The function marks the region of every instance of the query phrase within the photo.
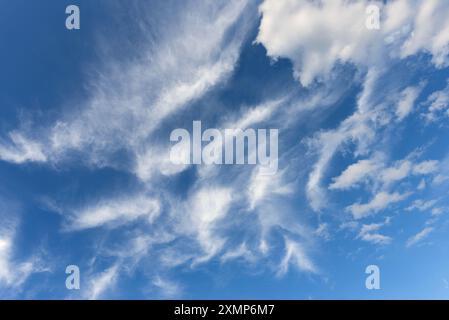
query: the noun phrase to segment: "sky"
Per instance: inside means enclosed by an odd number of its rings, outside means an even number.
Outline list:
[[[333,1],[293,0],[153,0],[149,1],[89,0],[0,1],[0,299],[449,299],[449,144],[449,2],[444,0]],[[273,175],[261,175],[260,164],[233,165],[175,164],[170,160],[170,132],[180,128],[192,131],[193,121],[201,121],[203,128],[278,129],[278,171]],[[80,8],[80,29],[67,30],[65,9],[72,4]],[[367,266],[379,266],[380,289],[370,290],[366,287]],[[80,289],[66,288],[67,266],[79,267]],[[379,11],[378,27],[366,24],[372,17],[373,4]]]

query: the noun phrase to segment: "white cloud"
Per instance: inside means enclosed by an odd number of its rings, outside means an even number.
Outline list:
[[[143,30],[142,41],[130,51],[128,61],[110,54],[111,50],[103,50],[110,55],[102,56],[103,62],[102,67],[90,72],[93,76],[85,81],[88,89],[88,98],[79,106],[66,105],[64,110],[65,114],[49,128],[37,130],[41,134],[33,140],[25,139],[22,133],[14,133],[12,146],[0,145],[0,158],[10,162],[22,163],[27,161],[58,162],[68,161],[76,151],[82,154],[81,159],[92,165],[102,167],[106,166],[119,167],[134,173],[144,181],[148,181],[155,171],[170,175],[179,172],[183,168],[174,168],[159,152],[163,147],[153,134],[160,126],[162,122],[170,120],[170,116],[184,110],[218,84],[230,76],[237,62],[242,44],[254,21],[246,14],[250,6],[246,0],[205,2],[185,1],[182,6],[173,6],[169,16],[160,19],[176,19],[176,23],[166,23],[149,26],[148,22],[160,13],[149,10],[136,18],[136,22]],[[116,159],[117,152],[123,152],[124,150],[137,165],[124,167]],[[40,145],[45,145],[47,149],[41,150]],[[149,33],[155,37],[147,37]]]
[[[435,185],[439,185],[449,180],[449,176],[444,175],[440,174],[436,175],[432,181],[433,184]]]
[[[354,219],[360,219],[383,210],[387,208],[390,205],[401,201],[407,198],[410,194],[401,194],[396,192],[394,193],[378,192],[370,202],[363,204],[357,203],[349,206],[345,209],[353,214]]]
[[[388,236],[383,235],[377,232],[375,231],[377,231],[383,227],[386,223],[381,223],[377,224],[374,224],[362,225],[361,229],[359,233],[358,238],[362,239],[364,241],[369,242],[375,244],[379,244],[383,245],[390,244],[392,240],[392,238]]]
[[[412,169],[412,164],[409,160],[406,160],[402,161],[398,161],[394,166],[387,168],[381,173],[381,177],[382,181],[386,184],[389,184],[402,180],[407,177]]]
[[[355,230],[359,227],[359,223],[356,221],[348,221],[341,223],[339,226],[339,230],[350,230],[354,231]]]
[[[426,188],[427,184],[425,179],[421,179],[421,180],[417,188],[419,189],[417,190],[424,190]]]
[[[408,211],[417,210],[421,211],[425,211],[429,210],[434,207],[438,200],[433,200],[425,201],[420,199],[413,201],[412,205],[405,209]]]
[[[366,27],[366,8],[372,1],[346,1],[342,0],[326,1],[311,1],[293,0],[287,1],[265,0],[260,7],[262,19],[257,40],[265,46],[270,57],[286,57],[293,61],[295,74],[304,86],[308,86],[316,79],[326,79],[337,63],[352,63],[363,68],[385,65],[393,57],[402,58],[422,52],[430,53],[434,64],[439,68],[448,64],[449,24],[447,17],[449,5],[445,0],[419,1],[400,0],[383,3],[379,1],[374,3],[381,9],[382,20],[380,30],[371,30]]]
[[[114,264],[114,265],[102,272],[91,277],[88,282],[88,288],[84,295],[85,298],[91,300],[96,300],[101,298],[106,292],[106,291],[111,289],[116,283],[118,279],[120,266],[118,264]]]
[[[329,187],[330,190],[345,190],[350,188],[364,181],[368,177],[379,170],[382,165],[378,160],[374,159],[373,160],[369,159],[370,160],[361,160],[356,163],[349,166],[340,176],[333,179],[333,183]]]
[[[243,243],[241,244],[235,248],[228,250],[222,255],[220,259],[223,263],[237,259],[241,258],[247,261],[255,261],[256,258],[252,251],[249,250],[247,244]]]
[[[423,0],[416,1],[415,10],[412,17],[413,21],[413,29],[410,35],[403,45],[401,53],[402,57],[405,57],[416,54],[421,51],[424,51],[432,54],[432,60],[435,65],[439,67],[444,67],[448,65],[449,43],[449,22],[448,18],[449,6],[448,2],[444,0]]]
[[[99,166],[114,165],[113,154],[124,149],[130,153],[132,164],[124,169],[134,174],[150,189],[156,185],[153,181],[155,174],[170,176],[185,170],[187,166],[173,166],[169,159],[165,146],[161,144],[155,132],[166,121],[183,110],[229,76],[237,62],[242,41],[249,28],[238,21],[245,10],[246,1],[233,1],[228,4],[219,0],[208,5],[198,4],[197,12],[184,15],[175,28],[168,24],[169,36],[157,38],[156,50],[143,49],[144,59],[135,59],[130,65],[113,62],[117,67],[109,71],[101,71],[99,79],[93,79],[89,98],[78,112],[62,118],[50,129],[49,150],[41,151],[44,140],[38,143],[24,138],[13,140],[14,144],[7,147],[0,145],[0,158],[17,163],[29,161],[60,161],[73,150],[83,152],[89,162]],[[286,56],[294,62],[296,74],[304,85],[310,85],[317,78],[326,78],[337,62],[349,62],[366,67],[369,63],[376,66],[386,57],[381,36],[405,40],[406,34],[401,32],[407,23],[412,23],[415,5],[399,0],[387,5],[386,33],[365,30],[365,4],[341,0],[329,1],[318,7],[310,1],[294,1],[266,0],[260,9],[263,15],[258,41],[264,44],[272,57]],[[268,233],[276,227],[301,236],[307,235],[295,220],[282,207],[282,214],[274,215],[280,203],[266,204],[275,196],[289,194],[292,189],[285,181],[292,168],[273,177],[263,177],[254,169],[248,182],[237,178],[232,186],[220,186],[199,168],[199,179],[185,201],[172,197],[171,191],[162,190],[175,208],[169,215],[167,225],[155,226],[166,241],[181,239],[182,244],[196,242],[200,250],[193,253],[174,246],[161,253],[165,266],[175,266],[189,262],[202,263],[222,253],[220,260],[226,262],[247,255],[254,250],[250,241],[230,250],[225,245],[227,240],[226,227],[233,228],[229,217],[231,205],[245,197],[243,204],[254,210],[255,229],[260,227],[260,238],[256,241],[265,255],[270,249]],[[310,143],[319,156],[307,181],[307,195],[314,210],[319,210],[325,206],[326,194],[320,183],[334,155],[348,142],[356,144],[355,159],[370,156],[369,145],[377,139],[376,130],[389,122],[385,106],[374,103],[375,87],[382,68],[371,68],[364,81],[364,89],[357,102],[357,110],[336,129],[318,133]],[[71,217],[71,229],[76,230],[121,224],[143,219],[151,223],[160,216],[159,199],[145,196],[132,196],[128,198],[101,201],[78,210]],[[368,179],[376,179],[385,184],[391,184],[406,178],[410,174],[422,175],[436,172],[436,163],[431,161],[417,164],[410,160],[399,161],[390,167],[372,157],[352,164],[332,181],[329,190],[345,190],[358,185]],[[316,272],[317,268],[307,254],[306,245],[288,238],[285,242],[285,254],[279,267],[279,275],[286,274],[291,264],[306,272]],[[348,208],[356,219],[375,213],[405,198],[407,194],[387,193],[384,189],[366,204],[357,203]],[[265,121],[281,108],[278,100],[249,110],[230,127],[246,127]],[[88,297],[97,298],[102,296],[110,286],[115,283],[121,268],[115,265],[92,279]],[[417,87],[409,87],[402,91],[395,113],[401,120],[409,114],[419,93]],[[380,244],[390,243],[391,238],[375,232],[377,225],[364,225],[359,235],[362,240]],[[142,237],[126,252],[120,252],[121,257],[147,254],[148,248],[154,240]],[[169,295],[175,295],[177,285],[161,277],[156,277],[153,284]],[[328,226],[322,223],[318,229],[311,231],[313,235],[328,238]],[[235,28],[237,36],[231,42],[227,36]],[[287,119],[291,113],[285,112],[282,119]]]
[[[427,101],[423,104],[428,107],[428,111],[425,115],[425,118],[430,122],[436,121],[441,117],[446,118],[444,117],[449,117],[449,80],[447,86],[442,90],[433,92],[427,99]]]
[[[142,195],[128,197],[127,198],[119,199],[109,199],[87,207],[74,213],[69,226],[69,230],[80,230],[99,227],[114,223],[121,224],[135,220],[139,218],[146,218],[149,223],[153,222],[158,216],[160,212],[160,206],[159,201],[153,198]]]
[[[161,277],[162,276],[156,276],[153,281],[153,285],[160,289],[164,297],[172,298],[180,295],[182,291],[181,287],[176,283],[174,282]]]
[[[330,240],[331,239],[331,235],[330,228],[328,223],[320,223],[314,232],[314,234],[326,240]]]
[[[318,133],[314,138],[309,141],[309,145],[312,150],[316,151],[318,155],[318,159],[310,173],[306,188],[307,197],[313,210],[320,211],[325,205],[327,201],[325,191],[322,187],[321,181],[324,176],[328,166],[336,153],[344,144],[349,141],[355,143],[357,147],[354,155],[359,156],[365,154],[369,145],[375,139],[375,130],[371,127],[377,124],[381,112],[375,108],[371,108],[370,98],[373,93],[379,74],[376,70],[370,70],[365,79],[363,91],[359,97],[357,103],[357,111],[341,123],[336,129]]]
[[[434,229],[433,227],[426,227],[415,235],[411,237],[407,240],[406,247],[410,247],[415,245],[427,237]]]
[[[256,206],[264,202],[269,200],[274,195],[287,195],[293,192],[292,186],[288,185],[283,179],[284,172],[278,172],[274,175],[264,175],[260,168],[256,167],[253,171],[251,177],[248,187],[248,194],[249,210],[255,210]]]
[[[381,244],[383,245],[391,243],[392,239],[391,237],[376,233],[369,233],[361,235],[361,239],[365,241],[370,242],[376,244]]]
[[[21,287],[33,273],[40,272],[44,270],[40,264],[39,259],[35,257],[32,257],[23,261],[19,261],[15,256],[15,247],[16,225],[3,216],[1,216],[2,224],[0,227],[0,289],[20,289]],[[4,215],[1,211],[0,214]]]
[[[395,182],[401,181],[411,175],[419,176],[432,174],[438,171],[439,165],[439,161],[433,160],[428,160],[420,162],[415,163],[410,160],[401,160],[396,162],[393,166],[386,168],[379,173],[379,177],[384,184],[389,185]]]
[[[147,182],[151,181],[154,176],[159,173],[165,176],[172,176],[177,174],[187,169],[190,166],[183,164],[175,164],[170,156],[170,148],[165,148],[153,146],[141,152],[136,155],[136,163],[133,171],[136,176],[143,181]],[[181,154],[178,156],[182,156]]]
[[[289,1],[265,0],[260,7],[262,18],[257,41],[263,44],[271,57],[288,57],[294,62],[295,74],[304,86],[309,86],[316,77],[324,77],[330,72],[337,61],[344,62],[370,60],[370,47],[376,47],[377,32],[371,32],[365,28],[366,10],[366,3],[360,2],[351,2],[339,0],[322,2],[306,1]]]
[[[400,93],[399,100],[397,103],[396,115],[400,121],[401,120],[402,120],[408,116],[413,110],[414,105],[421,92],[422,88],[422,86],[417,86],[419,87],[414,86],[416,87],[409,87],[405,89]]]
[[[219,252],[226,241],[216,233],[219,224],[226,215],[232,202],[232,193],[230,188],[220,188],[209,186],[205,186],[192,194],[189,198],[184,211],[189,215],[181,222],[186,225],[183,227],[188,232],[193,233],[203,252],[203,254],[195,260],[195,263],[202,263],[207,261]]]
[[[283,276],[288,272],[290,264],[296,267],[301,271],[314,273],[318,272],[315,266],[311,260],[310,260],[301,244],[291,239],[285,238],[285,253],[284,257],[280,263],[278,273],[277,271],[278,276]]]
[[[11,235],[5,234],[3,232],[0,235],[0,285],[7,287],[20,287],[34,271],[34,266],[32,261],[20,262],[15,262],[13,259],[13,239]]]
[[[438,171],[439,167],[439,161],[433,160],[429,160],[416,164],[413,168],[413,173],[417,175],[426,175],[434,173]]]
[[[429,175],[438,171],[439,165],[439,161],[433,160],[429,160],[415,163],[410,160],[404,160],[396,161],[393,165],[388,167],[382,155],[376,155],[370,159],[359,160],[359,161],[347,167],[340,176],[333,178],[333,181],[329,187],[330,190],[346,190],[355,187],[368,180],[373,181],[385,186],[388,186],[396,182],[403,180],[411,175]]]
[[[43,150],[42,145],[29,139],[25,137],[19,132],[13,132],[9,134],[12,143],[8,144],[0,144],[0,160],[20,164],[27,162],[45,162],[47,158]]]
[[[315,140],[313,142],[315,148],[320,149],[319,159],[315,164],[309,176],[306,188],[306,192],[311,206],[315,211],[319,211],[325,206],[326,200],[326,196],[321,184],[321,180],[325,173],[325,171],[333,156],[345,138],[346,132],[329,132],[327,133],[323,133]]]
[[[416,14],[422,8],[428,8],[424,1],[409,1],[401,0],[385,3],[377,2],[382,11],[381,30],[370,30],[365,27],[367,1],[287,1],[265,0],[260,7],[262,18],[257,41],[265,46],[269,56],[274,58],[283,57],[288,58],[293,62],[295,74],[303,85],[310,86],[316,79],[325,81],[330,77],[336,64],[341,63],[351,63],[366,73],[363,85],[363,90],[358,99],[356,111],[340,124],[338,128],[316,134],[309,144],[312,150],[316,152],[318,159],[310,173],[306,188],[306,192],[311,208],[316,211],[322,210],[327,204],[326,192],[322,185],[328,165],[345,144],[354,143],[356,157],[368,153],[380,130],[388,124],[394,114],[400,119],[405,118],[410,112],[424,85],[402,88],[399,84],[390,92],[390,96],[398,96],[397,102],[391,99],[386,103],[379,99],[378,82],[393,61],[411,54],[411,44],[414,33],[423,31],[424,26]],[[381,165],[376,171],[372,166],[366,169],[371,170],[373,179],[387,186],[404,179],[410,174],[423,174],[423,166],[414,168],[414,163],[405,159],[391,167],[387,167],[381,173]],[[364,160],[359,164],[349,168],[342,176],[335,178],[329,189],[350,189],[371,176],[360,169],[371,164]],[[434,63],[439,67],[442,54],[441,47],[435,47],[431,50],[418,41],[415,46],[414,54],[423,51],[433,54]],[[438,24],[431,22],[431,28],[435,34],[439,33]],[[388,108],[388,102],[396,102],[396,109],[392,112]],[[449,5],[442,1],[438,1],[440,9]],[[443,11],[438,11],[439,20],[444,15]],[[441,40],[448,45],[449,41]]]
[[[439,216],[445,212],[447,212],[447,208],[436,207],[438,208],[433,208],[431,211],[432,216],[437,217],[435,216]]]

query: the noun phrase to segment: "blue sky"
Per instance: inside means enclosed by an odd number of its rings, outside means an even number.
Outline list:
[[[34,0],[0,1],[0,116],[0,298],[31,299],[324,299],[449,298],[448,199],[449,173],[448,123],[449,115],[449,4],[445,0],[347,1],[260,0],[202,1]],[[279,170],[275,176],[262,176],[257,165],[174,165],[169,159],[171,131],[177,128],[191,129],[194,120],[200,120],[204,128],[250,128],[279,130]],[[81,30],[65,29],[65,7],[76,3],[81,11]],[[376,264],[380,269],[381,290],[365,289],[365,267]],[[81,290],[68,290],[65,285],[67,265],[78,265],[81,275]],[[380,29],[366,28],[366,7],[373,3],[380,9]]]

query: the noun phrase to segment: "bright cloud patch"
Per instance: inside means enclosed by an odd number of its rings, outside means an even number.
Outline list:
[[[260,8],[262,19],[257,40],[267,48],[268,55],[274,58],[281,57],[288,57],[294,62],[296,75],[303,85],[308,86],[317,78],[328,79],[333,67],[338,63],[352,63],[364,67],[381,66],[391,57],[398,56],[402,58],[422,52],[431,53],[436,66],[442,67],[448,64],[449,25],[447,21],[448,3],[441,1],[417,1],[399,0],[385,3],[366,1],[287,1],[265,0]],[[369,4],[374,4],[382,9],[384,13],[379,31],[365,27],[368,20],[367,9]],[[409,91],[409,100],[413,97]]]
[[[0,217],[5,221],[0,228],[0,297],[113,299],[118,298],[244,298],[324,298],[371,297],[363,288],[364,263],[390,268],[381,274],[401,273],[404,279],[416,279],[416,262],[431,257],[441,266],[448,224],[449,150],[447,142],[449,106],[449,2],[441,0],[354,1],[350,0],[172,1],[133,1],[132,5],[119,0],[82,6],[82,42],[72,41],[76,31],[45,36],[72,54],[65,55],[31,31],[10,31],[17,41],[35,49],[32,55],[14,46],[5,46],[0,91]],[[207,144],[191,132],[193,122],[200,121],[204,130],[234,129],[253,132],[276,128],[276,174],[266,175],[260,164],[178,164],[190,149],[172,149],[171,132],[184,128],[203,149]],[[81,271],[81,290],[67,292],[61,279],[67,265],[77,265]],[[419,281],[434,281],[427,274],[443,276],[438,268],[426,262]],[[219,134],[207,146],[209,151],[220,152]],[[49,4],[43,4],[39,16],[48,16]],[[9,5],[19,13],[25,10],[20,3]],[[242,148],[251,156],[248,137]],[[44,30],[60,22],[50,19]],[[397,297],[382,289],[381,297]],[[434,299],[437,289],[423,295]],[[21,209],[9,208],[10,200]],[[420,282],[413,288],[426,287]]]
[[[347,208],[348,211],[352,213],[355,219],[360,219],[369,215],[374,214],[386,208],[391,204],[404,200],[409,195],[405,194],[401,194],[397,193],[390,194],[383,192],[379,192],[381,193],[376,194],[372,200],[367,203],[362,204],[358,203],[352,205]]]
[[[143,196],[125,198],[124,200],[109,200],[84,209],[76,213],[70,228],[77,230],[99,227],[112,223],[125,223],[140,218],[144,217],[149,224],[160,214],[160,205],[157,200]]]

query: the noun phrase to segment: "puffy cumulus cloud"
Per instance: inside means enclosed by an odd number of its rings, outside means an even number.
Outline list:
[[[304,86],[308,86],[316,79],[326,80],[337,63],[351,63],[363,68],[382,67],[391,58],[403,58],[422,52],[431,53],[433,62],[438,68],[448,64],[449,42],[448,3],[443,0],[413,0],[400,0],[384,3],[380,1],[358,1],[344,0],[324,1],[302,0],[265,0],[260,7],[262,18],[257,41],[265,46],[269,56],[274,58],[285,57],[293,61],[295,74]],[[379,30],[367,28],[367,21],[371,18],[367,9],[372,3],[382,11]]]
[[[401,201],[407,198],[410,194],[401,194],[396,192],[391,194],[384,192],[380,192],[375,195],[373,199],[367,203],[362,204],[360,203],[356,203],[349,206],[345,209],[353,215],[354,219],[360,219],[376,213],[386,208],[390,205]]]
[[[311,84],[316,77],[325,77],[338,61],[346,62],[351,61],[359,63],[372,59],[370,47],[376,47],[379,41],[372,41],[378,37],[378,33],[366,29],[365,24],[366,16],[365,12],[366,3],[358,1],[347,2],[342,0],[332,1],[286,1],[266,0],[260,7],[262,19],[257,40],[265,46],[270,57],[287,57],[294,62],[296,75],[303,85],[307,86]]]

